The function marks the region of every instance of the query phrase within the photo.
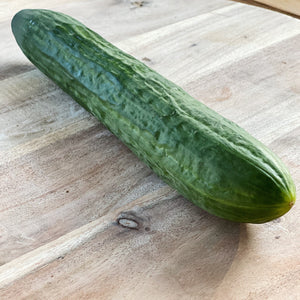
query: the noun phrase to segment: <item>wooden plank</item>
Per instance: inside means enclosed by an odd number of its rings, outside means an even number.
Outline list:
[[[38,150],[22,156],[1,166],[0,184],[1,196],[1,224],[7,234],[3,244],[0,249],[2,264],[12,259],[91,221],[115,208],[123,205],[144,194],[159,188],[162,184],[152,172],[142,163],[115,137],[101,125],[96,125],[91,128],[85,129],[61,140],[56,141]]]
[[[164,184],[119,141],[87,113],[36,70],[29,66],[21,55],[12,53],[18,59],[12,64],[6,65],[0,81],[0,122],[2,130],[0,136],[0,264],[0,299],[11,299],[225,299],[260,299],[264,298],[285,299],[288,292],[291,297],[299,294],[300,241],[299,236],[299,209],[297,205],[284,217],[265,225],[239,225],[216,218],[197,208]],[[201,1],[199,14],[186,16],[177,10],[175,2],[166,2],[183,18],[176,22],[162,21],[155,27],[155,22],[146,21],[141,34],[133,28],[126,37],[112,30],[112,41],[183,87],[198,99],[241,125],[272,148],[288,166],[299,190],[300,186],[299,119],[299,50],[300,28],[297,20],[269,11],[236,3],[223,7],[224,1],[213,1],[213,5],[221,4],[219,8],[211,11]],[[129,8],[127,1],[114,5],[103,0],[99,6],[107,5],[116,19],[137,18],[142,25],[142,10]],[[62,3],[62,8],[79,14],[84,8],[75,4]],[[85,19],[93,15],[98,1],[88,1]],[[9,47],[0,50],[0,60],[10,62]],[[148,20],[159,14],[154,9],[155,5],[150,3],[149,8]],[[123,6],[130,12],[130,17],[122,14]],[[197,11],[197,2],[188,12]],[[91,23],[100,25],[95,18]]]
[[[152,196],[146,196],[131,203],[113,216],[107,215],[110,220],[98,220],[86,226],[85,230],[79,229],[44,247],[17,259],[2,267],[1,283],[8,283],[11,279],[15,279],[9,287],[3,287],[0,292],[0,297],[4,296],[10,299],[17,297],[21,298],[26,297],[36,299],[47,295],[55,299],[69,298],[92,299],[152,299],[157,297],[165,299],[193,299],[195,295],[207,297],[213,294],[215,288],[222,279],[234,257],[238,246],[240,225],[222,220],[207,214],[166,189]],[[138,229],[131,229],[118,226],[116,221],[120,216],[135,220],[139,225]],[[43,267],[37,271],[19,279],[24,272],[18,273],[19,269],[33,268],[40,267],[40,262]],[[73,245],[82,245],[73,249]],[[45,252],[50,254],[45,258]],[[222,251],[221,257],[218,252]]]
[[[36,270],[46,264],[50,263],[58,257],[64,256],[69,252],[93,238],[95,235],[101,233],[114,223],[121,225],[123,220],[127,219],[127,224],[132,218],[128,220],[128,212],[125,218],[125,213],[108,212],[103,216],[71,232],[66,234],[59,238],[26,254],[15,259],[9,263],[5,264],[1,269],[0,286],[5,286],[14,281],[21,278],[26,274]],[[150,201],[159,202],[176,197],[178,197],[177,193],[168,186],[165,186],[152,193],[144,196],[133,201],[128,205],[131,209],[135,206],[149,203]],[[137,226],[132,229],[141,229],[141,222],[137,223],[138,219],[135,215],[136,222],[134,222]],[[123,216],[121,220],[114,220],[115,215]],[[51,253],[51,255],[43,255],[46,253]],[[125,209],[126,205],[122,207]]]

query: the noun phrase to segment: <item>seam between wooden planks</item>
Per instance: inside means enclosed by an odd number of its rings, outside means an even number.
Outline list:
[[[134,207],[151,206],[157,205],[163,201],[167,201],[179,196],[177,192],[168,186],[164,186],[151,193],[136,199],[128,204],[97,219],[56,239],[9,262],[0,267],[0,288],[2,288],[46,265],[70,252],[88,241],[98,234],[115,225],[116,220],[122,211],[133,209]]]

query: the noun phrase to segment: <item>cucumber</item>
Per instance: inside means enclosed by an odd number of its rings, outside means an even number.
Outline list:
[[[277,156],[266,147],[237,125],[221,116],[192,97],[182,89],[136,59],[122,51],[76,20],[64,14],[48,10],[28,9],[17,12],[12,21],[12,30],[18,44],[28,59],[87,110],[97,118],[114,134],[122,141],[143,161],[166,182],[187,199],[212,214],[235,222],[263,223],[279,217],[288,212],[293,205],[296,197],[295,186],[287,169]]]

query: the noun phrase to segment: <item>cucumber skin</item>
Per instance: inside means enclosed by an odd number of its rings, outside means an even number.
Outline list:
[[[12,30],[18,44],[28,59],[87,110],[102,122],[108,129],[125,143],[131,150],[168,184],[193,203],[214,215],[233,221],[247,223],[263,223],[282,216],[293,206],[296,196],[295,186],[287,169],[275,154],[237,125],[221,116],[192,97],[179,87],[131,56],[123,52],[73,18],[61,13],[39,9],[28,9],[17,12],[12,21]]]

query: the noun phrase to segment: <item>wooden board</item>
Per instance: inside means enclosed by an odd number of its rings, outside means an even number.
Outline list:
[[[141,162],[114,136],[28,62],[13,39],[10,28],[10,20],[17,11],[26,7],[50,8],[67,13],[77,18],[106,38],[176,83],[207,105],[240,125],[275,151],[288,166],[299,190],[300,184],[300,99],[299,61],[300,26],[298,20],[276,12],[225,0],[199,1],[148,1],[3,1],[0,5],[1,38],[0,62],[0,299],[300,299],[300,211],[298,202],[287,215],[270,223],[258,225],[232,223],[212,216],[190,203],[166,185]]]

